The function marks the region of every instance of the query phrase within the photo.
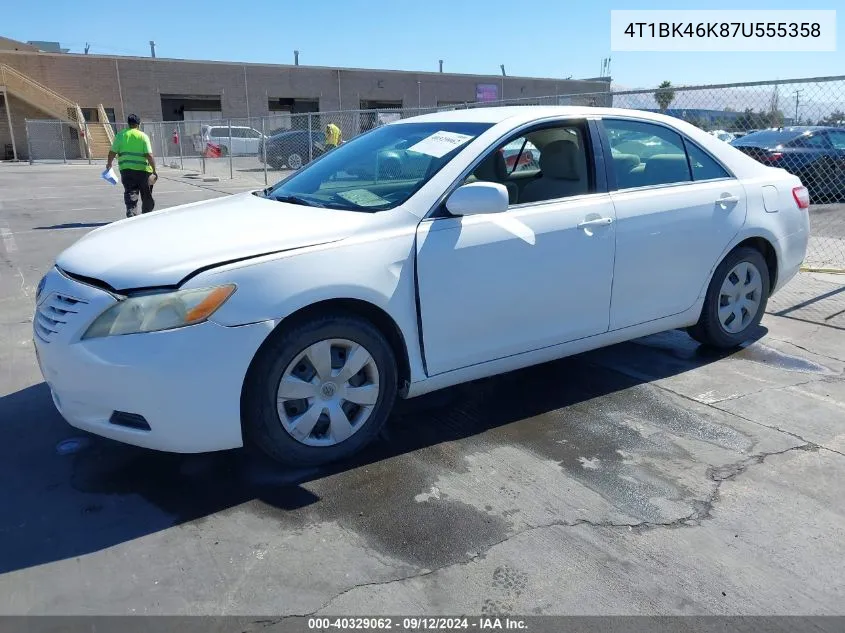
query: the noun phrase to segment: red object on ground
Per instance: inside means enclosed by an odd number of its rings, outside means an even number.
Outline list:
[[[208,142],[204,154],[204,158],[220,158],[222,154],[220,146],[216,144]]]
[[[175,145],[179,143],[179,139],[178,132],[175,128],[172,134],[172,141]]]

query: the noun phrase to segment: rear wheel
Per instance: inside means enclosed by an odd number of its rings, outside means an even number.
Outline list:
[[[397,372],[394,354],[385,337],[369,322],[356,316],[333,315],[321,318],[278,333],[260,350],[251,368],[245,385],[243,407],[245,434],[276,461],[295,466],[315,466],[351,456],[374,439],[390,414],[397,393]]]
[[[738,346],[750,338],[765,313],[770,287],[769,273],[766,261],[758,250],[742,246],[729,253],[717,268],[709,285],[699,322],[687,330],[692,337],[703,344],[726,349]]]
[[[293,170],[297,170],[301,168],[303,163],[302,158],[300,154],[295,152],[289,155],[287,161],[288,167]]]

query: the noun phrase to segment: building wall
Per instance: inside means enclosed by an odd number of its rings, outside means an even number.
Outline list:
[[[221,100],[223,118],[269,115],[268,98],[318,99],[321,112],[358,109],[361,101],[399,101],[406,107],[431,107],[440,102],[474,102],[477,83],[496,83],[500,88],[500,99],[591,92],[607,90],[607,82],[464,75],[375,70],[340,69],[300,66],[225,63],[126,57],[18,52],[0,50],[0,62],[12,67],[85,107],[95,107],[100,103],[115,110],[119,121],[132,111],[148,121],[162,120],[161,94],[204,96],[218,95]]]

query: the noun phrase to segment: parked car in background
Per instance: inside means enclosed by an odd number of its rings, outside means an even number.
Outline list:
[[[841,200],[845,199],[845,129],[825,126],[794,126],[750,133],[732,142],[733,146],[762,163],[770,166],[782,168],[791,173],[797,175],[808,188],[813,198]]]
[[[285,168],[296,170],[325,153],[325,132],[314,130],[285,130],[269,137],[266,142],[266,156],[263,146],[259,146],[258,152],[262,160],[266,160],[268,166],[276,170]]]
[[[261,132],[253,128],[245,126],[213,125],[207,125],[202,127],[201,136],[203,146],[210,143],[218,147],[221,155],[257,155],[263,136]]]
[[[796,275],[807,251],[809,195],[796,176],[765,166],[685,122],[660,114],[609,108],[519,106],[442,112],[396,121],[356,137],[269,188],[171,208],[99,227],[62,253],[36,289],[33,329],[36,357],[58,411],[75,427],[133,445],[176,452],[201,452],[236,448],[249,440],[281,462],[302,467],[347,458],[376,438],[397,400],[675,328],[685,328],[698,342],[719,348],[734,348],[755,337],[769,297]],[[539,151],[538,170],[504,170],[503,148],[527,142]],[[351,174],[355,165],[378,165],[389,155],[407,168],[371,179]],[[659,140],[657,155],[648,144],[623,141],[631,137]]]
[[[539,160],[539,151],[530,142],[518,142],[507,145],[502,151],[505,159],[506,168],[510,171],[529,169],[539,169],[538,158]]]
[[[708,133],[723,141],[729,143],[734,140],[735,140],[736,136],[732,133],[728,132],[724,130],[715,130]]]

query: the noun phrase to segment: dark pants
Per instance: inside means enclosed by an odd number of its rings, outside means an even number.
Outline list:
[[[155,204],[152,194],[153,187],[149,184],[149,180],[150,173],[144,171],[128,170],[121,170],[121,181],[124,187],[124,199],[126,207],[126,214],[128,218],[137,215],[138,200],[140,194],[142,213],[150,213],[154,208]]]

